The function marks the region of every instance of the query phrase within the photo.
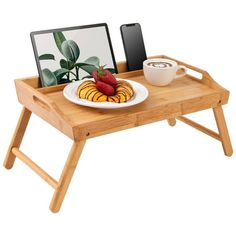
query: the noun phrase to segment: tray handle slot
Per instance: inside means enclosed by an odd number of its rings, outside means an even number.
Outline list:
[[[195,79],[202,80],[209,74],[206,71],[196,67],[180,61],[177,61],[177,63],[186,67],[187,69],[187,74],[194,78]]]
[[[71,126],[73,125],[70,120],[60,109],[57,105],[50,97],[43,93],[42,93],[35,88],[31,86],[23,80],[22,79],[19,79],[15,80],[16,89],[19,102],[31,111],[35,113],[43,118],[48,117],[46,120],[51,120],[55,125],[59,126],[63,126],[66,131],[66,132],[70,132]],[[69,133],[69,137],[73,137],[73,134]],[[35,79],[34,76],[33,79]]]
[[[187,70],[187,74],[195,78],[200,80],[203,79],[203,74],[194,70],[193,70],[189,68]]]
[[[33,96],[33,102],[42,108],[48,111],[52,110],[51,109],[51,108],[48,104],[38,97],[34,95]]]
[[[36,108],[37,106],[48,112],[54,112],[57,110],[58,110],[56,105],[50,98],[36,90],[36,89],[31,87],[30,85],[26,84],[23,80],[19,79],[14,81],[16,82],[15,83],[19,101],[23,104],[26,105],[34,105]]]
[[[42,108],[48,111],[48,112],[51,111],[55,111],[55,105],[53,101],[48,97],[45,95],[34,89],[31,93],[32,99],[35,104],[40,106]]]
[[[62,113],[60,109],[54,101],[50,98],[44,94],[34,89],[32,92],[32,99],[35,104],[39,106],[43,109],[50,113],[54,113],[60,119],[64,121],[68,124],[71,124],[70,120]]]
[[[223,89],[225,92],[225,94],[222,98],[221,101],[225,101],[227,102],[228,95],[228,91],[227,91],[213,79],[208,72],[204,70],[197,67],[193,66],[181,61],[175,59],[164,55],[163,55],[161,57],[176,61],[179,64],[184,66],[188,68],[187,74],[193,79],[197,80],[206,85],[214,89],[222,91]]]
[[[188,69],[187,73],[191,75],[196,78],[201,80],[202,79],[208,74],[205,70],[199,68],[186,63],[175,59],[164,55],[163,55],[160,57],[176,61],[179,64],[184,66],[188,68]]]

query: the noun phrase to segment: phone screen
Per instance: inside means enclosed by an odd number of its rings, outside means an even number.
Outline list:
[[[121,25],[121,32],[125,53],[125,54],[127,62],[128,70],[138,70],[143,68],[143,61],[147,59],[146,54],[143,38],[140,24],[136,23],[132,24]]]

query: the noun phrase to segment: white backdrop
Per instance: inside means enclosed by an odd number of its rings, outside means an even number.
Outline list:
[[[9,171],[0,166],[0,235],[6,236],[21,235],[29,236],[54,235],[81,235],[85,236],[100,235],[106,236],[115,235],[160,235],[164,236],[175,235],[187,236],[202,235],[236,235],[236,206],[236,168],[235,153],[230,159],[224,156],[220,143],[179,122],[172,128],[164,121],[149,125],[89,140],[86,145],[59,215],[51,213],[48,208],[52,196],[53,190],[21,162],[16,160],[14,168]],[[236,101],[235,70],[236,37],[234,33],[236,18],[233,0],[215,1],[160,0],[140,2],[126,1],[124,5],[110,1],[44,1],[8,0],[1,8],[0,65],[1,71],[0,90],[1,115],[0,130],[0,161],[3,161],[21,109],[16,96],[14,85],[14,79],[38,74],[29,35],[30,31],[96,23],[107,22],[109,27],[114,50],[117,61],[125,59],[119,28],[120,24],[138,22],[142,25],[147,55],[165,54],[197,66],[208,71],[218,83],[231,91],[229,103],[224,109],[233,145],[236,149],[235,105]],[[38,163],[56,177],[58,177],[71,145],[71,141],[33,115],[21,148]],[[215,129],[212,111],[206,111],[190,116],[202,123]]]

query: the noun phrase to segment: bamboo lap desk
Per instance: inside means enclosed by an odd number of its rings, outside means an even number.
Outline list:
[[[58,212],[61,206],[84,146],[87,139],[114,132],[162,120],[167,120],[170,125],[174,126],[177,119],[197,129],[221,142],[226,156],[231,156],[233,152],[222,108],[222,105],[227,103],[229,95],[228,91],[216,83],[207,72],[198,68],[165,56],[159,56],[177,61],[177,63],[183,65],[201,75],[201,80],[189,74],[181,78],[174,80],[169,86],[161,87],[151,86],[145,81],[142,70],[139,71],[127,72],[126,62],[117,63],[119,73],[117,77],[136,81],[144,85],[149,91],[149,97],[143,102],[134,106],[122,109],[96,109],[77,105],[72,103],[65,99],[62,92],[65,85],[61,85],[44,88],[39,88],[39,79],[36,77],[21,79],[15,81],[18,98],[19,102],[24,106],[3,165],[8,169],[12,168],[16,157],[17,157],[27,165],[55,189],[53,197],[51,201],[50,208],[52,212]],[[51,125],[73,140],[73,144],[60,177],[59,182],[48,174],[19,149],[28,123],[32,112],[36,114]],[[200,111],[206,109],[213,109],[214,115],[218,129],[217,133],[183,116],[187,114]]]

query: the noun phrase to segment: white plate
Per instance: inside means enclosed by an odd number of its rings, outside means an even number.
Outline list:
[[[123,103],[105,102],[93,102],[89,101],[86,99],[82,99],[78,97],[76,93],[77,91],[78,86],[86,80],[82,80],[80,81],[72,82],[65,87],[63,91],[63,96],[64,94],[65,98],[72,102],[80,105],[85,106],[96,108],[111,109],[122,108],[132,106],[140,103],[144,101],[148,96],[148,91],[146,87],[145,87],[141,84],[131,80],[124,80],[131,84],[135,92],[135,94],[133,98],[128,101]],[[120,79],[116,78],[119,80],[123,80],[124,79]],[[86,79],[89,80],[91,79]]]

